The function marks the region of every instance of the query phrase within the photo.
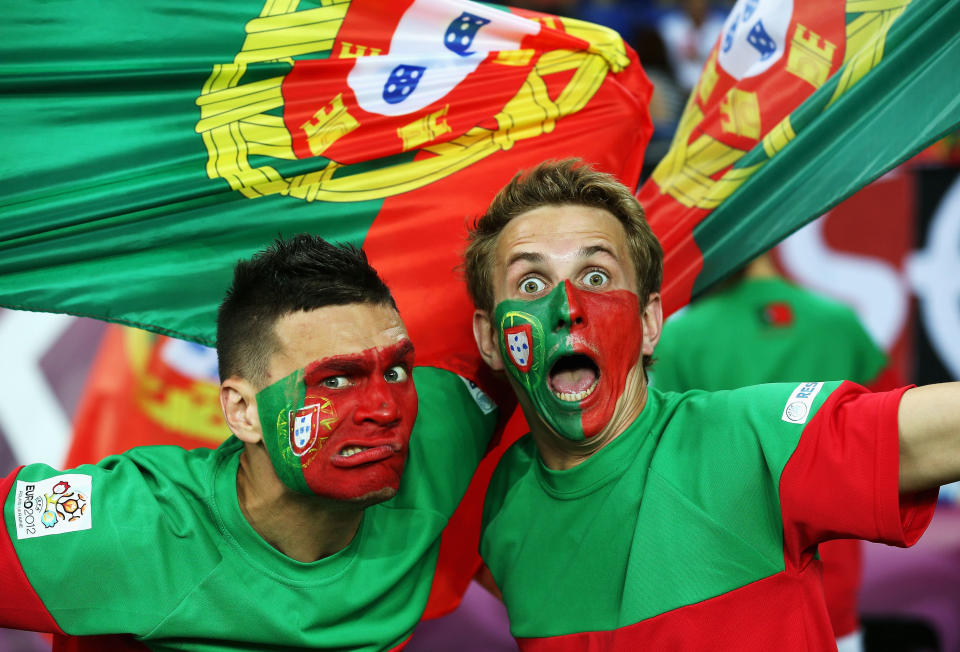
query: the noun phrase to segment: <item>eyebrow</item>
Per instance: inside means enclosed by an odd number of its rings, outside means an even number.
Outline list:
[[[389,354],[395,362],[404,361],[409,357],[414,354],[414,345],[408,338],[390,347]]]
[[[507,267],[512,266],[515,262],[524,261],[532,263],[539,263],[543,262],[544,258],[542,254],[534,252],[517,252],[510,256],[507,262]]]
[[[317,376],[325,376],[331,373],[339,373],[347,375],[364,373],[369,371],[374,365],[367,351],[362,352],[333,356],[309,363],[304,370],[304,379],[307,384],[312,384],[318,380]],[[404,361],[414,353],[414,346],[409,339],[405,339],[384,349],[392,364]]]
[[[616,260],[617,258],[616,254],[608,247],[604,245],[593,245],[589,246],[585,246],[580,248],[577,255],[580,257],[586,258],[598,253],[604,253]]]

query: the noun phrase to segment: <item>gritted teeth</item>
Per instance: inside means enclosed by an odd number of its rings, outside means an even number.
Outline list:
[[[356,446],[348,446],[341,450],[337,455],[344,457],[350,457],[367,449],[366,447]]]

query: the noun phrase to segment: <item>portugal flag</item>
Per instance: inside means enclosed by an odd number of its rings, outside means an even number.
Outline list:
[[[665,251],[664,297],[667,313],[677,309],[698,293],[960,124],[960,3],[948,0],[804,0],[739,0],[731,11],[683,113],[670,150],[638,193]]]
[[[583,22],[457,0],[349,1],[250,0],[174,3],[164,0],[104,0],[86,5],[56,0],[39,4],[20,3],[5,10],[0,45],[0,130],[0,306],[93,316],[212,345],[216,312],[237,259],[251,256],[279,235],[309,232],[363,246],[392,289],[417,349],[419,361],[475,377],[480,364],[470,330],[471,306],[457,271],[468,222],[518,170],[551,157],[579,156],[635,186],[651,126],[646,108],[651,88],[632,50],[611,30]]]

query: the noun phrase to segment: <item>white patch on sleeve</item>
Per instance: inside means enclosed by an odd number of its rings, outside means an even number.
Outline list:
[[[479,408],[484,414],[488,414],[494,411],[497,407],[495,403],[473,382],[461,376],[459,377],[464,383],[466,385],[469,392],[477,404]]]
[[[92,477],[85,474],[64,474],[58,476],[31,482],[17,481],[13,508],[18,540],[90,529],[92,524],[91,503]]]
[[[813,401],[823,386],[823,382],[807,382],[799,385],[791,394],[787,401],[782,414],[782,420],[789,423],[802,424],[806,423]]]

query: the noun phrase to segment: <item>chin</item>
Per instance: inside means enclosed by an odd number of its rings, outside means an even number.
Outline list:
[[[368,492],[354,498],[348,498],[344,500],[354,506],[364,508],[383,502],[392,498],[398,493],[398,489],[393,487],[388,486]]]

